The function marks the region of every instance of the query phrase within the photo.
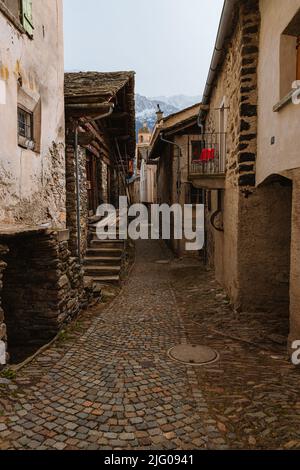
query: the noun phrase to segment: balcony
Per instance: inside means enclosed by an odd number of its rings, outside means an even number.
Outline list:
[[[223,189],[225,182],[226,160],[226,133],[206,133],[195,136],[189,136],[188,143],[189,176],[189,180],[193,182],[194,186],[203,188],[214,189]]]

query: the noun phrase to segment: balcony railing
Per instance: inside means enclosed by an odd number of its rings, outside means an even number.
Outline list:
[[[189,150],[189,176],[224,176],[226,167],[226,133],[206,133],[195,136],[190,136],[188,144]]]

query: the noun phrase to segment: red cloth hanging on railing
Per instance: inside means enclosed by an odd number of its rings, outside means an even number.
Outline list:
[[[205,162],[216,159],[215,158],[215,149],[211,148],[212,149],[203,149],[201,153],[200,160],[201,162]]]

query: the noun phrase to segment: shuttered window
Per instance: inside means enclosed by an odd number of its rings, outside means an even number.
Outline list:
[[[22,4],[22,23],[27,33],[31,36],[33,36],[33,32],[34,28],[33,24],[32,5],[32,0],[21,0]]]

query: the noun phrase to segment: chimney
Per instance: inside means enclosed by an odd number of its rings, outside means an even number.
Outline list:
[[[157,110],[156,114],[157,118],[157,123],[161,123],[160,122],[163,118],[163,114],[165,114],[161,111],[159,103],[157,106]]]

